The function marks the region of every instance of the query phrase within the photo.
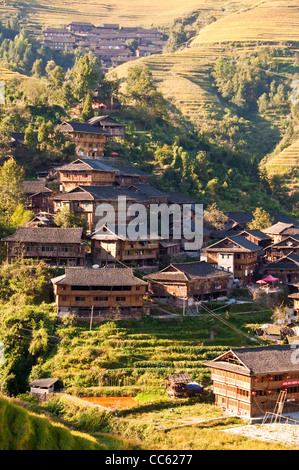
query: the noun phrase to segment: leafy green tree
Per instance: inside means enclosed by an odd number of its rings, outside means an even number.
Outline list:
[[[72,70],[72,87],[74,95],[80,102],[85,98],[87,94],[92,92],[96,87],[100,81],[103,75],[100,61],[94,54],[90,53],[78,58]]]
[[[87,222],[84,216],[82,215],[81,217],[77,217],[70,211],[69,207],[65,206],[64,206],[61,211],[56,214],[55,219],[55,224],[59,227],[66,228],[70,228],[81,227],[86,228],[87,224]]]
[[[256,229],[263,230],[273,225],[274,221],[270,214],[266,212],[263,208],[259,207],[253,212],[254,219],[253,217],[252,223],[251,221],[248,225],[249,230],[250,229]]]
[[[87,121],[94,116],[94,111],[92,107],[92,96],[90,92],[86,95],[86,96],[82,112],[82,117],[83,121]]]
[[[13,158],[9,158],[0,168],[0,201],[1,213],[0,217],[2,221],[7,225],[9,225],[12,216],[15,211],[20,203],[22,194],[22,183],[24,179],[24,170],[17,164]]]
[[[154,119],[161,118],[165,118],[167,114],[165,101],[162,94],[158,91],[156,86],[154,83],[152,73],[147,66],[138,64],[129,68],[126,84],[126,99],[136,108],[139,113],[141,118],[145,124],[145,126]]]

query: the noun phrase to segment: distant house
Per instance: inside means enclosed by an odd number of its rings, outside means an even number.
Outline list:
[[[53,191],[47,187],[45,182],[41,181],[24,181],[22,185],[24,200],[27,209],[31,210],[34,214],[38,214],[41,212],[52,212],[52,202],[51,198]]]
[[[169,305],[175,305],[179,306],[183,305],[190,306],[197,301],[213,299],[223,296],[227,296],[228,292],[228,286],[231,274],[213,267],[205,261],[197,261],[186,263],[173,263],[159,272],[153,273],[146,276],[149,284],[148,290],[150,297],[156,300]]]
[[[248,229],[238,234],[243,236],[251,242],[257,245],[259,245],[263,250],[271,244],[271,237],[267,235],[263,232],[257,229]]]
[[[247,228],[249,223],[252,222],[253,218],[254,218],[252,212],[246,212],[246,213],[239,211],[233,211],[226,214],[229,220],[228,221],[226,228],[226,230],[239,229],[245,229]]]
[[[237,279],[245,284],[252,282],[258,265],[258,255],[260,250],[259,246],[251,242],[241,235],[235,235],[237,236],[227,237],[203,249],[206,254],[208,263],[215,267],[224,269],[233,274],[235,279]]]
[[[61,132],[66,133],[72,138],[76,145],[76,152],[79,157],[83,157],[98,158],[103,156],[104,151],[107,138],[110,134],[106,131],[99,127],[94,127],[87,123],[72,122],[68,122],[64,121],[59,127]]]
[[[111,313],[119,311],[123,315],[128,314],[141,313],[143,306],[143,296],[145,295],[147,286],[146,282],[134,276],[132,269],[126,268],[66,268],[64,275],[52,279],[56,306],[58,315],[74,314],[80,317],[100,316],[106,313]]]
[[[137,266],[142,266],[157,265],[159,254],[159,240],[149,239],[147,235],[143,238],[136,240],[130,239],[127,235],[127,226],[122,227],[116,226],[114,232],[105,226],[101,227],[90,235],[91,243],[91,254],[93,262],[101,266],[120,262],[126,265]]]
[[[269,263],[276,261],[288,255],[288,254],[293,253],[299,256],[299,235],[295,235],[293,236],[289,236],[276,243],[272,244],[265,248],[265,260]]]
[[[296,226],[292,223],[288,223],[278,222],[277,223],[263,230],[263,232],[267,235],[271,237],[272,241],[273,245],[274,244],[282,240],[286,237],[284,234],[285,231],[289,229],[293,228]]]
[[[100,160],[92,159],[76,159],[75,161],[58,168],[60,183],[62,192],[67,192],[81,185],[86,186],[102,186],[113,185],[115,181],[115,177],[117,170],[108,166]]]
[[[85,250],[82,242],[83,228],[62,228],[40,227],[18,227],[16,232],[4,239],[7,249],[7,262],[10,263],[15,259],[21,257],[29,259],[43,260],[50,265],[63,266],[83,266],[85,263]]]
[[[95,127],[98,127],[108,132],[113,139],[118,138],[123,139],[124,137],[125,129],[126,125],[117,121],[109,116],[110,115],[105,115],[101,116],[97,116],[90,119],[89,118],[88,124],[89,124]]]
[[[115,177],[115,183],[122,187],[127,187],[131,185],[138,184],[149,184],[152,175],[141,170],[140,170],[134,166],[115,166],[113,167],[116,172]]]
[[[271,275],[278,278],[283,284],[287,284],[299,282],[299,256],[293,253],[289,254],[265,266],[265,271],[266,275]]]
[[[133,193],[129,193],[121,188],[117,189],[112,186],[79,186],[66,193],[63,193],[53,196],[54,206],[54,212],[57,213],[67,206],[75,216],[84,216],[87,224],[87,231],[90,232],[94,230],[99,220],[96,214],[97,207],[107,203],[113,207],[116,221],[119,213],[118,208],[118,198],[122,196],[126,196],[126,206],[123,213],[125,217],[129,205],[136,202],[136,198]]]

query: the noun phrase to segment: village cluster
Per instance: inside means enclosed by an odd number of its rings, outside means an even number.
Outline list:
[[[147,290],[150,299],[173,306],[185,306],[187,310],[194,308],[199,301],[229,297],[235,285],[249,287],[257,282],[268,285],[262,278],[289,286],[291,290],[290,298],[294,301],[294,309],[299,307],[299,222],[283,214],[275,215],[276,223],[263,231],[247,229],[253,218],[252,213],[233,212],[228,214],[228,222],[223,230],[213,231],[203,228],[203,244],[200,250],[193,252],[186,251],[186,238],[175,239],[175,231],[169,235],[169,239],[148,238],[133,240],[127,237],[122,227],[116,225],[114,231],[107,227],[100,227],[96,209],[106,203],[118,210],[118,197],[125,196],[127,204],[140,203],[148,209],[151,204],[188,204],[193,207],[196,201],[178,192],[164,192],[150,185],[151,175],[136,168],[133,164],[125,166],[117,155],[104,156],[105,145],[112,140],[121,140],[124,136],[125,125],[106,115],[94,117],[86,123],[64,122],[59,126],[61,131],[68,134],[75,143],[78,158],[68,164],[39,173],[37,181],[24,181],[23,192],[26,205],[35,215],[29,226],[19,227],[15,233],[5,238],[8,263],[21,256],[30,259],[42,259],[53,266],[66,266],[65,275],[53,281],[58,315],[73,313],[80,317],[89,316],[92,308],[94,316],[100,316],[102,312],[116,305],[125,312],[137,312],[142,310],[144,296]],[[84,217],[86,228],[58,228],[55,224],[55,215],[66,208],[77,217]],[[24,134],[12,134],[12,145],[24,145]],[[54,194],[48,186],[49,179],[59,182],[59,192]],[[140,268],[147,274],[142,281],[133,275],[133,268]],[[160,259],[167,259],[171,264],[161,271],[157,270]]]
[[[75,143],[77,156],[72,162],[37,174],[37,180],[23,182],[24,205],[36,215],[29,224],[18,228],[15,233],[5,238],[8,264],[17,258],[42,260],[52,266],[65,267],[65,273],[52,279],[57,314],[61,317],[72,314],[84,320],[102,321],[107,313],[123,318],[138,318],[149,310],[152,303],[180,309],[186,314],[196,311],[203,301],[216,300],[229,300],[240,287],[278,290],[283,286],[288,286],[293,318],[299,307],[299,222],[283,214],[274,215],[275,224],[262,231],[249,229],[248,225],[253,219],[253,213],[230,212],[225,227],[221,230],[209,230],[203,227],[203,245],[199,251],[187,252],[185,238],[176,239],[173,231],[167,239],[131,239],[124,235],[123,227],[115,226],[115,231],[105,227],[98,229],[97,208],[103,204],[110,204],[117,212],[119,195],[126,196],[127,204],[140,203],[148,209],[151,204],[188,204],[192,207],[196,201],[178,192],[163,192],[151,185],[151,175],[136,168],[135,164],[125,165],[116,153],[105,156],[107,142],[124,139],[125,125],[106,115],[100,115],[85,123],[63,122],[60,126],[61,131],[68,134]],[[294,397],[299,394],[299,365],[291,361],[291,344],[234,349],[206,364],[211,368],[217,405],[236,414],[250,418],[273,410],[279,393],[286,390]],[[85,227],[61,228],[55,225],[55,216],[66,208],[77,217],[84,217]],[[178,376],[173,390],[184,390],[191,381],[190,377]],[[24,145],[24,134],[12,134],[12,145]],[[39,382],[33,385],[43,391],[53,388],[55,380],[45,384]],[[55,193],[49,188],[49,181],[59,182],[59,191]],[[159,261],[167,259],[166,268],[159,270]],[[139,271],[138,278],[134,269]],[[288,407],[294,408],[294,402]]]
[[[156,28],[148,29],[137,27],[121,27],[117,24],[102,24],[96,27],[91,23],[72,22],[64,28],[48,28],[43,31],[43,39],[44,45],[51,49],[60,51],[81,49],[91,51],[102,61],[103,69],[113,68],[126,62],[151,55],[161,53],[166,43],[160,31]]]

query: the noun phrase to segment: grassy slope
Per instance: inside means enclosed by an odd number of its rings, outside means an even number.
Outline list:
[[[220,19],[203,29],[197,37],[193,40],[193,45],[212,43],[239,41],[271,41],[275,42],[288,40],[295,41],[299,41],[299,6],[297,1],[291,0],[282,0],[278,1],[260,1],[260,5],[241,12],[236,13]]]
[[[81,433],[68,430],[65,426],[51,421],[48,418],[39,416],[26,410],[20,406],[17,406],[12,399],[0,397],[0,450],[96,450],[105,449],[105,446],[100,446],[94,438],[86,434]]]
[[[96,24],[103,22],[117,22],[123,25],[138,26],[164,25],[168,25],[172,23],[174,19],[182,16],[196,10],[212,10],[214,15],[218,18],[229,12],[255,4],[255,0],[243,0],[234,5],[228,0],[188,0],[188,2],[181,0],[165,0],[161,2],[157,0],[116,0],[112,3],[108,4],[104,4],[97,0],[75,0],[71,2],[56,0],[29,0],[25,3],[16,0],[12,0],[6,4],[7,6],[0,6],[0,14],[4,15],[13,11],[21,13],[24,17],[24,21],[34,26],[49,26],[66,24],[71,21],[90,21]]]

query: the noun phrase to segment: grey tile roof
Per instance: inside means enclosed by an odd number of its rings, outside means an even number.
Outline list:
[[[83,228],[68,228],[32,227],[18,227],[15,233],[5,238],[4,241],[14,242],[29,243],[54,243],[65,244],[72,243],[77,244],[81,243],[83,231]]]
[[[277,235],[281,233],[285,230],[291,228],[293,228],[294,225],[291,223],[290,225],[289,223],[277,222],[277,223],[263,230],[264,233],[272,235]]]
[[[108,268],[104,267],[95,269],[91,268],[66,268],[64,275],[52,279],[52,283],[61,285],[84,286],[125,286],[146,285],[146,282],[134,276],[132,268]]]
[[[149,274],[146,278],[150,280],[157,280],[162,282],[168,280],[176,282],[180,281],[184,281],[194,279],[214,277],[229,277],[231,273],[228,273],[219,269],[215,268],[210,264],[204,261],[195,261],[197,262],[183,263],[173,263],[166,268],[160,271],[155,273]]]
[[[276,269],[278,273],[279,271],[284,269],[291,270],[299,270],[299,256],[293,253],[291,253],[286,256],[282,257],[282,258],[271,263],[265,266],[266,271],[269,269]]]
[[[292,354],[294,350],[290,345],[271,345],[269,346],[236,348],[231,349],[232,354],[244,365],[237,365],[224,360],[222,355],[215,359],[204,363],[206,365],[226,370],[229,370],[251,376],[261,374],[266,374],[283,373],[295,371],[299,371],[299,364],[292,360]]]
[[[78,159],[74,161],[59,168],[57,169],[60,171],[86,171],[95,170],[107,172],[116,172],[116,170],[97,159]]]
[[[71,122],[64,121],[59,127],[60,127],[61,132],[75,132],[93,134],[100,134],[110,136],[110,133],[106,131],[99,127],[95,127],[87,123]]]
[[[25,195],[32,195],[42,193],[52,193],[51,189],[50,189],[46,187],[46,183],[47,182],[35,180],[37,181],[24,181],[22,184],[23,191]]]

